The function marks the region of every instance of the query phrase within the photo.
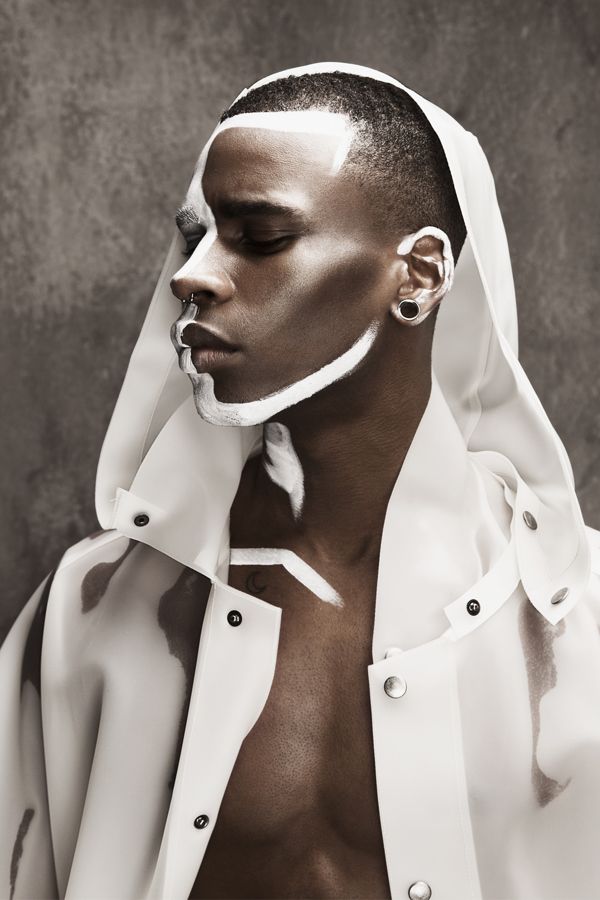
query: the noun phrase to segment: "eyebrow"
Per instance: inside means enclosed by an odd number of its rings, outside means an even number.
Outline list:
[[[239,200],[226,198],[218,203],[218,210],[225,218],[232,218],[247,215],[289,215],[298,217],[302,217],[303,213],[299,208],[282,203],[260,199],[252,200],[253,199]]]
[[[266,200],[251,199],[239,200],[226,198],[219,202],[218,207],[219,213],[226,218],[233,218],[248,215],[287,215],[303,220],[304,216],[303,211],[297,207]],[[197,212],[190,206],[184,205],[177,210],[175,220],[177,227],[181,230],[187,227],[201,225]]]

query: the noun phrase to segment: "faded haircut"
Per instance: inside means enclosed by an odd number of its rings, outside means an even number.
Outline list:
[[[459,256],[467,233],[442,145],[427,118],[413,99],[402,89],[392,84],[367,77],[343,72],[294,74],[253,88],[221,114],[220,122],[241,113],[317,109],[346,114],[357,131],[358,139],[353,142],[345,164],[353,166],[372,195],[386,220],[402,234],[412,233],[429,224],[442,229],[449,237],[455,262]]]

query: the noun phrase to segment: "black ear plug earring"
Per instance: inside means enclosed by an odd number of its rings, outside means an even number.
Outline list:
[[[410,321],[416,319],[421,312],[419,303],[416,300],[404,299],[397,305],[397,311],[400,318],[406,321]]]

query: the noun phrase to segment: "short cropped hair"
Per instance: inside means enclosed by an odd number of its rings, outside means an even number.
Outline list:
[[[239,114],[253,112],[317,109],[346,114],[358,132],[358,141],[354,141],[345,163],[355,167],[362,181],[371,192],[382,216],[403,234],[412,233],[429,224],[442,229],[449,237],[455,262],[458,258],[466,236],[466,230],[446,158],[440,141],[424,113],[406,91],[388,82],[344,72],[328,72],[286,76],[252,89],[234,103],[221,115],[220,122]]]

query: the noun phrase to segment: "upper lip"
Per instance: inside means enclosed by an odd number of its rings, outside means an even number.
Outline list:
[[[215,332],[195,322],[191,322],[183,329],[182,338],[186,345],[195,348],[205,348],[235,350],[237,348],[227,340]]]

